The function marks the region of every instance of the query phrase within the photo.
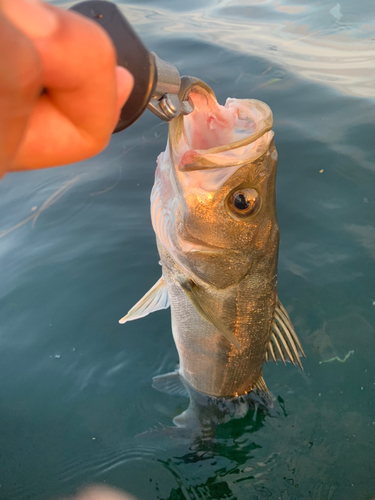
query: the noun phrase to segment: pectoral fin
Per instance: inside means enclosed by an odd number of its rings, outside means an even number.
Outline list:
[[[157,282],[130,310],[124,317],[119,320],[120,325],[121,324],[144,317],[153,312],[163,309],[167,309],[170,305],[170,301],[167,287],[163,277],[161,277]]]
[[[211,309],[202,296],[199,288],[194,281],[190,279],[185,281],[179,281],[181,286],[186,294],[191,303],[200,315],[207,321],[215,326],[221,334],[223,334],[226,339],[238,349],[241,350],[241,345],[236,337],[219,318],[215,314]]]
[[[278,299],[277,301],[273,319],[271,336],[266,354],[266,362],[270,359],[276,362],[278,358],[285,364],[286,360],[303,368],[299,357],[305,357],[305,354],[291,322],[287,312]]]

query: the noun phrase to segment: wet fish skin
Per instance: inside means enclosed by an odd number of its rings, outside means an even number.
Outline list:
[[[241,396],[229,398],[225,397],[220,398],[206,395],[193,389],[180,375],[178,371],[168,374],[154,377],[153,382],[154,388],[164,393],[167,389],[170,394],[181,397],[187,397],[189,400],[188,408],[180,414],[174,417],[173,421],[179,432],[174,432],[174,428],[166,428],[169,435],[177,437],[184,436],[190,438],[197,438],[199,443],[202,440],[210,440],[216,438],[216,427],[221,424],[226,423],[233,419],[242,419],[249,411],[253,411],[252,421],[256,422],[259,409],[259,411],[273,417],[277,417],[279,414],[275,406],[271,396],[263,391],[252,391],[249,393]]]
[[[255,181],[250,163],[240,168],[221,189],[219,193],[208,193],[206,199],[200,203],[189,194],[183,201],[187,211],[178,210],[174,227],[180,228],[179,238],[185,241],[192,241],[190,228],[199,227],[196,233],[199,241],[221,249],[190,252],[179,252],[180,261],[192,272],[188,276],[158,241],[158,248],[171,302],[173,336],[179,353],[181,374],[194,389],[212,396],[234,396],[251,391],[262,376],[262,367],[267,345],[269,341],[277,294],[277,260],[279,237],[275,206],[274,188],[276,169],[276,156],[274,146],[259,159],[260,174],[266,174]],[[261,210],[251,221],[233,221],[225,210],[224,200],[232,190],[244,185],[255,188],[264,195]],[[179,282],[194,279],[199,289],[200,302],[205,304],[234,333],[241,346],[241,350],[231,344],[213,324],[205,320],[191,303]],[[208,201],[211,195],[216,195],[215,203],[210,205]]]
[[[178,117],[169,125],[169,143],[165,152],[160,154],[151,199],[151,214],[163,271],[162,284],[167,286],[172,318],[172,330],[180,361],[179,373],[192,389],[207,396],[230,398],[246,394],[255,389],[268,392],[261,373],[264,360],[289,360],[295,364],[300,364],[299,357],[304,355],[287,313],[279,302],[277,294],[277,269],[279,234],[276,212],[276,196],[275,192],[277,157],[272,130],[272,113],[266,104],[253,100],[228,100],[225,108],[218,106],[213,91],[202,82],[193,80],[185,89],[194,103],[194,111],[187,117]],[[135,319],[167,305],[165,300],[153,300],[165,305],[151,308],[149,297],[143,306],[142,299],[121,322]],[[251,210],[242,212],[245,194]]]

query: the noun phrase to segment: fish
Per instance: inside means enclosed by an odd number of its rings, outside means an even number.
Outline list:
[[[170,307],[173,338],[179,355],[179,367],[174,373],[154,377],[153,387],[166,392],[195,394],[195,400],[205,397],[223,404],[228,400],[232,412],[237,397],[247,401],[250,394],[258,402],[260,393],[266,402],[269,392],[263,377],[263,362],[282,360],[284,364],[288,361],[302,368],[300,358],[306,356],[287,312],[277,296],[277,270],[279,243],[279,231],[276,209],[276,178],[277,156],[274,140],[272,112],[268,105],[258,100],[228,98],[224,106],[219,104],[212,89],[202,81],[191,77],[183,77],[179,98],[193,103],[194,112],[173,119],[170,123],[166,150],[159,155],[151,197],[151,217],[162,268],[162,277],[119,322],[123,323],[141,318],[152,312]]]

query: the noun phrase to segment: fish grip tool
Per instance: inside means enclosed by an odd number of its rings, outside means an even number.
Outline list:
[[[127,101],[121,111],[119,120],[114,130],[114,134],[126,128],[139,118],[147,108],[164,121],[168,122],[180,114],[189,114],[194,110],[193,103],[189,100],[180,100],[179,95],[181,84],[181,79],[177,68],[172,64],[161,59],[154,52],[150,53],[116,4],[102,0],[89,0],[73,5],[70,9],[96,22],[108,33],[114,45],[117,55],[117,64],[129,70],[134,78],[134,87]]]

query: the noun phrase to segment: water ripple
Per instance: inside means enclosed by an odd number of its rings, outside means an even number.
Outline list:
[[[375,44],[374,40],[375,20],[365,18],[351,22],[354,15],[350,13],[344,16],[345,10],[339,11],[343,15],[342,21],[332,14],[332,5],[323,2],[306,7],[302,6],[294,8],[286,3],[276,0],[265,2],[259,1],[250,3],[238,1],[223,1],[216,5],[205,5],[192,11],[185,12],[183,16],[170,8],[166,9],[128,4],[122,8],[127,16],[135,25],[139,33],[147,39],[154,35],[160,38],[161,30],[165,38],[178,38],[185,37],[210,43],[246,54],[264,57],[273,64],[282,65],[290,71],[300,76],[337,89],[347,94],[365,97],[375,97]]]
[[[137,443],[130,444],[121,446],[121,448],[110,451],[106,450],[96,454],[92,458],[92,455],[83,462],[80,460],[72,460],[64,464],[63,471],[60,476],[61,482],[69,482],[78,477],[85,477],[96,478],[128,462],[132,462],[138,460],[143,460],[147,461],[152,460],[156,453],[160,452],[160,448],[153,446],[145,445]]]

